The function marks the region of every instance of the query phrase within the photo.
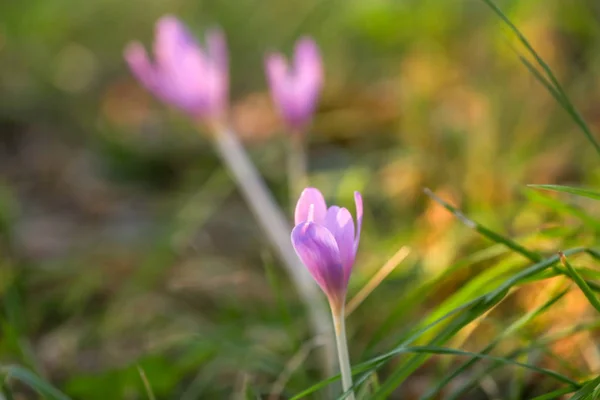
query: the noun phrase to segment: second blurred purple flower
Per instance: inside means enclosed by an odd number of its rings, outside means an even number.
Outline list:
[[[282,54],[276,53],[268,55],[265,60],[267,77],[273,99],[286,124],[293,130],[303,129],[311,120],[316,107],[323,82],[323,71],[322,62],[318,47],[312,39],[302,38],[296,44],[293,59],[290,66]]]

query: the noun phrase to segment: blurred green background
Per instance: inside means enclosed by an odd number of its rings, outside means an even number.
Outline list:
[[[576,125],[518,59],[514,37],[483,2],[476,0],[313,0],[295,1],[257,0],[129,0],[0,1],[0,292],[1,304],[0,363],[26,365],[75,399],[147,399],[137,366],[142,367],[158,399],[235,398],[251,387],[264,398],[286,398],[320,380],[318,358],[305,347],[310,334],[304,309],[251,215],[205,138],[180,114],[158,103],[133,80],[122,59],[123,46],[135,38],[150,46],[155,20],[167,13],[180,17],[198,35],[214,24],[224,28],[231,51],[232,121],[271,188],[290,214],[285,173],[285,136],[266,89],[262,59],[269,50],[290,52],[297,37],[308,34],[320,44],[326,67],[326,84],[309,138],[310,183],[322,190],[329,201],[353,209],[352,191],[362,191],[366,203],[361,247],[349,291],[350,299],[403,244],[411,247],[412,253],[347,320],[352,358],[356,363],[390,349],[398,336],[492,263],[475,261],[425,295],[397,308],[408,289],[422,284],[465,257],[490,245],[425,196],[421,190],[427,186],[479,222],[551,254],[569,244],[593,244],[598,227],[592,203],[572,198],[565,209],[547,206],[557,198],[525,188],[528,183],[555,183],[599,186],[598,156]],[[594,0],[505,0],[497,2],[552,68],[593,132],[600,132],[600,3]],[[531,308],[544,285],[522,289],[484,325],[475,327],[460,344],[477,351],[509,321]],[[548,365],[567,363],[582,376],[600,365],[591,333],[547,350],[558,357],[542,357]],[[552,328],[580,322],[590,312],[582,296],[574,292],[552,313],[515,339],[519,343]],[[447,359],[434,358],[404,383],[404,399],[416,398],[447,370]],[[498,253],[493,262],[522,266],[524,260]],[[26,386],[15,384],[17,398],[37,398]],[[292,360],[300,362],[288,377],[281,376]],[[471,392],[469,399],[486,398],[481,389]],[[591,212],[586,222],[577,217],[582,210]],[[531,387],[545,386],[534,379]]]

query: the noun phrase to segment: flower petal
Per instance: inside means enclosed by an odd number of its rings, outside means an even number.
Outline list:
[[[182,22],[180,22],[175,16],[167,15],[160,18],[156,23],[155,32],[154,54],[158,64],[166,69],[170,72],[178,66],[179,62],[179,57],[191,48],[199,48],[198,44]]]
[[[224,33],[219,28],[214,28],[206,33],[207,52],[210,68],[208,68],[204,76],[198,78],[206,80],[207,93],[209,106],[214,113],[218,113],[226,109],[228,101],[227,100],[229,88],[228,75],[228,51]]]
[[[132,42],[125,48],[124,57],[129,67],[137,79],[149,90],[156,93],[157,87],[157,78],[155,69],[149,59],[146,51],[142,44],[138,42]]]
[[[295,95],[302,103],[301,107],[304,120],[310,118],[316,109],[318,97],[323,83],[323,72],[321,56],[317,45],[311,38],[301,38],[296,46],[294,54],[295,90]]]
[[[316,44],[312,39],[306,37],[299,40],[295,48],[294,55],[294,69],[297,79],[305,91],[312,92],[309,94],[318,94],[323,81],[323,74],[322,61],[318,46]]]
[[[224,32],[218,28],[213,28],[206,33],[207,53],[211,61],[219,71],[227,74],[228,68],[228,52],[226,40]]]
[[[354,243],[355,236],[354,231],[354,222],[351,213],[345,208],[341,208],[337,206],[333,206],[328,209],[324,225],[334,236],[340,252],[340,257],[344,270],[346,285],[350,277],[355,258]]]
[[[335,239],[331,232],[323,226],[312,222],[306,222],[298,225],[292,231],[291,238],[293,246],[298,256],[330,300],[337,301],[343,300],[345,296],[346,285],[345,276],[341,261],[338,247]]]
[[[322,223],[324,222],[327,210],[325,200],[322,194],[317,188],[308,188],[304,189],[297,203],[295,211],[295,225],[308,221],[309,214],[311,203],[313,206],[313,222],[318,223]]]
[[[273,101],[282,116],[288,121],[294,118],[296,106],[293,96],[290,96],[290,87],[289,68],[286,60],[280,53],[274,53],[268,55],[265,59],[265,70]]]
[[[354,240],[354,253],[356,254],[359,244],[361,231],[362,227],[363,211],[363,200],[360,192],[356,191],[355,190],[354,195],[356,211],[357,224],[356,231],[356,236]]]

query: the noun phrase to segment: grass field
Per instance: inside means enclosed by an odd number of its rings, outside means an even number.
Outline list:
[[[320,46],[325,66],[325,86],[306,141],[310,185],[321,189],[328,201],[354,210],[353,191],[362,192],[365,209],[360,247],[348,291],[347,331],[358,399],[600,399],[599,299],[600,167],[600,7],[594,0],[410,0],[344,1],[209,0],[128,1],[32,0],[0,3],[0,373],[0,399],[265,399],[336,398],[341,395],[339,380],[323,364],[322,341],[312,335],[307,310],[243,197],[211,146],[208,131],[196,128],[183,114],[159,103],[136,82],[123,61],[123,47],[134,38],[150,44],[155,19],[167,13],[176,15],[197,34],[219,24],[227,35],[231,65],[231,123],[288,218],[294,219],[285,168],[288,135],[272,105],[264,77],[263,58],[272,49],[289,53],[298,36],[311,35]]]

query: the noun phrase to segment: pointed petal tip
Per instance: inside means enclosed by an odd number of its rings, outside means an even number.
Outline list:
[[[145,47],[139,42],[135,41],[126,45],[123,52],[123,56],[127,64],[132,72],[144,85],[148,86],[153,72],[153,68]]]
[[[282,54],[274,52],[265,55],[264,60],[265,66],[265,70],[267,77],[270,81],[271,89],[272,91],[277,90],[281,90],[280,86],[287,72],[287,62]]]
[[[363,202],[363,201],[361,193],[358,191],[354,191],[354,197],[355,203],[357,210],[357,212],[359,208],[362,214]]]
[[[303,61],[301,62],[309,63],[315,66],[321,66],[321,56],[319,48],[315,40],[307,36],[306,36],[299,39],[296,44],[295,49],[295,57]]]
[[[206,37],[209,38],[213,38],[216,40],[225,40],[226,38],[225,32],[221,27],[217,25],[213,25],[206,30]]]
[[[128,43],[125,47],[123,51],[123,56],[128,63],[134,62],[141,57],[146,56],[146,51],[143,45],[138,41],[133,41]]]
[[[303,49],[313,51],[317,51],[318,53],[318,46],[316,42],[312,37],[306,35],[299,38],[296,43],[296,48],[299,49]]]
[[[305,187],[307,188],[303,189],[302,194],[303,195],[306,193],[315,192],[319,194],[321,194],[320,190],[314,187]]]
[[[182,25],[182,23],[178,18],[171,14],[165,14],[157,20],[156,25],[157,28],[160,29],[172,27],[178,27]]]
[[[322,194],[317,188],[307,187],[302,192],[297,203],[295,211],[295,223],[298,224],[307,221],[311,205],[313,205],[313,217],[315,222],[320,223],[324,220],[327,210],[326,202]]]
[[[355,190],[354,195],[356,211],[356,221],[357,223],[355,235],[354,252],[356,253],[360,241],[360,237],[362,228],[363,212],[364,214],[363,205],[363,201],[361,193]]]

